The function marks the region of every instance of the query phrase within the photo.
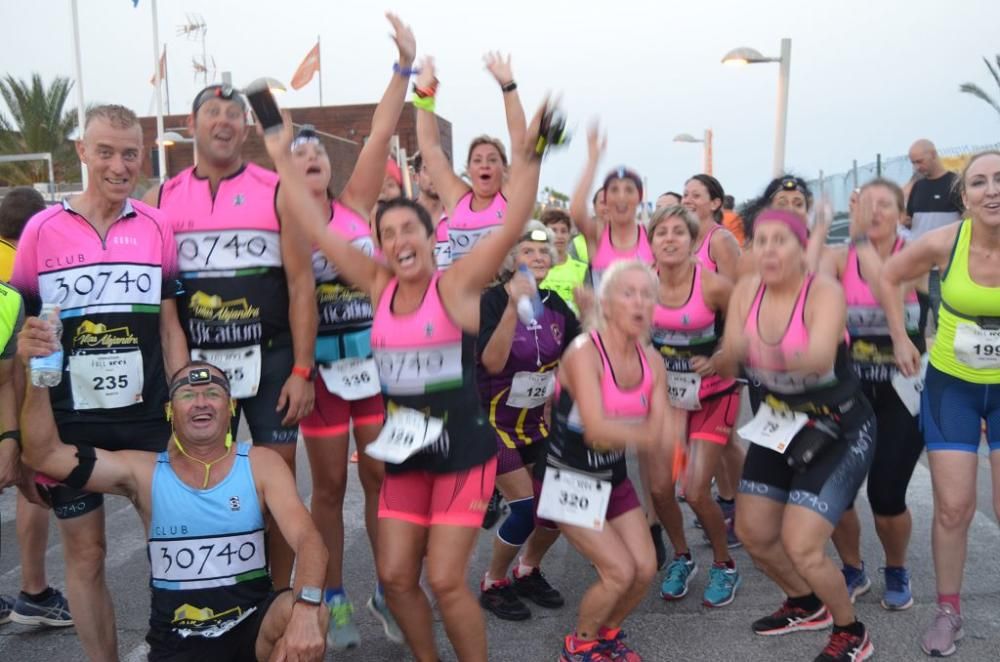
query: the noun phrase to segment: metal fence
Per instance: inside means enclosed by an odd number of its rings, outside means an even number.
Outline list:
[[[883,177],[895,181],[902,187],[913,178],[913,170],[907,155],[884,158],[878,153],[875,161],[861,165],[855,160],[851,169],[840,173],[827,175],[821,169],[819,177],[808,182],[814,196],[818,199],[824,196],[828,197],[836,216],[847,215],[850,191],[877,177]],[[969,156],[983,150],[1000,149],[1000,143],[980,146],[961,146],[937,150],[946,169],[958,172],[962,169]]]

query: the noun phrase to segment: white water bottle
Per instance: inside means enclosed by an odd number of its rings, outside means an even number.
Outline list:
[[[517,311],[519,319],[526,327],[541,317],[543,310],[543,306],[537,288],[537,284],[533,275],[527,267],[523,264],[518,267],[518,271],[528,279],[535,290],[531,296],[523,295],[517,300]]]
[[[63,352],[61,345],[62,324],[57,311],[57,304],[44,303],[39,316],[43,320],[48,321],[52,326],[56,342],[60,344],[60,348],[47,356],[30,358],[30,378],[33,385],[39,387],[52,387],[58,385],[61,381],[63,369]]]

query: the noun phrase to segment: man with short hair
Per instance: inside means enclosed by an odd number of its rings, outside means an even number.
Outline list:
[[[959,220],[962,211],[961,202],[956,190],[957,175],[944,168],[933,143],[926,139],[920,139],[913,143],[909,151],[909,157],[914,169],[921,176],[913,184],[908,197],[906,212],[911,219],[910,226],[911,235],[914,241],[932,230]],[[924,288],[928,292],[930,309],[936,324],[938,307],[941,301],[940,288],[940,272],[935,268],[929,274]]]
[[[540,221],[553,232],[554,239],[553,244],[556,250],[556,258],[547,275],[540,285],[556,292],[578,316],[579,314],[573,292],[584,284],[588,267],[587,264],[569,255],[568,249],[572,234],[572,224],[569,214],[562,209],[551,208],[545,210],[541,215]]]
[[[49,394],[59,436],[68,443],[87,444],[109,450],[163,450],[171,432],[162,415],[167,396],[167,375],[187,362],[187,347],[176,315],[176,247],[171,226],[159,211],[129,197],[139,177],[143,151],[141,127],[133,111],[118,105],[100,105],[88,110],[77,152],[89,175],[87,190],[33,216],[25,228],[18,247],[12,283],[23,293],[27,315],[38,315],[42,303],[57,304],[62,323],[63,379]],[[102,494],[50,481],[45,489],[60,526],[66,566],[66,588],[80,641],[90,660],[109,660],[118,657],[114,609],[105,578],[106,540]]]
[[[206,660],[217,662],[257,659],[321,660],[325,650],[326,610],[322,608],[322,587],[328,552],[297,492],[293,475],[271,450],[233,442],[230,430],[231,397],[224,372],[204,362],[190,362],[173,375],[167,412],[174,441],[161,453],[129,451],[110,452],[80,443],[62,443],[44,387],[29,386],[22,415],[33,424],[24,430],[24,459],[28,464],[79,489],[123,495],[132,501],[147,531],[151,579],[151,618],[147,638],[150,661],[192,662]],[[298,556],[295,592],[273,592],[267,569],[264,513],[271,513]],[[18,343],[19,355],[27,364],[31,357],[47,354],[58,346],[48,324],[36,318],[26,322]]]
[[[49,586],[46,578],[45,557],[48,540],[49,510],[40,503],[32,503],[24,493],[38,499],[31,471],[25,467],[18,472],[20,466],[14,436],[0,439],[0,490],[4,485],[4,448],[15,452],[9,470],[20,473],[16,510],[16,529],[21,567],[21,589],[16,598],[0,594],[0,624],[11,620],[25,625],[67,627],[73,625],[67,601],[61,592]],[[0,204],[0,281],[9,281],[13,270],[17,245],[27,221],[47,206],[40,192],[30,187],[18,187],[9,191]],[[0,324],[0,345],[9,345],[0,360],[0,367],[13,358],[16,342],[15,336],[23,317],[23,301],[17,290],[0,285],[3,320]],[[17,383],[21,372],[12,369],[0,368],[4,375],[0,389],[0,407],[9,408],[13,418],[9,426],[0,422],[0,429],[17,434],[18,399],[24,388]]]
[[[146,196],[172,219],[178,247],[177,259],[183,291],[177,306],[193,359],[205,359],[227,372],[237,404],[234,429],[242,413],[246,418],[253,441],[275,450],[294,472],[298,422],[313,410],[315,369],[314,355],[318,321],[310,246],[298,235],[281,230],[288,216],[277,193],[279,183],[277,174],[244,160],[241,151],[249,131],[246,100],[229,85],[210,85],[197,94],[187,126],[195,138],[197,165],[183,171]],[[268,538],[272,578],[280,589],[289,584],[294,558],[278,532]]]

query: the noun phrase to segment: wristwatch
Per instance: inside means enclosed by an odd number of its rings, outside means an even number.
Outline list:
[[[323,592],[321,588],[308,586],[303,586],[299,591],[296,597],[296,602],[302,602],[312,606],[320,606],[323,601]]]

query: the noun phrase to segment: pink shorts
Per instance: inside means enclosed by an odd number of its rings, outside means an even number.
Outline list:
[[[711,396],[701,401],[702,409],[688,412],[688,438],[701,440],[723,445],[727,443],[738,416],[740,400],[740,393],[739,388],[726,393]]]
[[[426,527],[434,525],[448,525],[478,528],[482,525],[487,506],[494,489],[497,459],[493,457],[488,462],[454,473],[438,474],[425,471],[408,471],[400,474],[386,473],[380,490],[378,518],[398,519]]]
[[[625,478],[622,482],[614,486],[611,493],[605,516],[606,521],[612,520],[630,511],[642,507],[633,485],[629,479]],[[537,515],[537,509],[540,499],[543,482],[533,477],[533,489],[535,500],[535,526],[551,530],[557,530],[559,525],[555,522],[541,518]]]
[[[385,415],[382,395],[378,394],[361,400],[347,401],[329,392],[321,378],[316,378],[315,383],[315,404],[312,412],[298,424],[304,437],[326,437],[348,435],[352,419],[355,427],[383,424]]]

